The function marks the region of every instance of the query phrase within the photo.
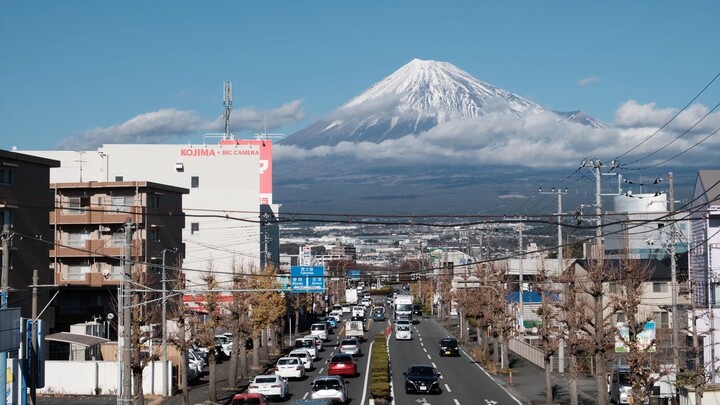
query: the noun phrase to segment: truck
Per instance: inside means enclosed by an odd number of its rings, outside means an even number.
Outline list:
[[[347,338],[354,337],[361,341],[365,340],[364,339],[364,326],[362,321],[355,321],[351,320],[346,322],[345,327],[345,334]]]
[[[394,297],[393,306],[393,319],[397,319],[402,317],[412,321],[413,299],[412,295],[407,295],[399,294]]]
[[[347,288],[345,294],[345,301],[346,303],[354,305],[358,303],[358,293],[357,289],[353,288]]]

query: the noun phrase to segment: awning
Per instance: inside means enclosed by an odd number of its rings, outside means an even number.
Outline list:
[[[109,341],[108,339],[95,336],[80,334],[65,332],[60,332],[45,336],[45,340],[61,342],[75,344],[80,345],[86,347],[92,346],[104,343]]]

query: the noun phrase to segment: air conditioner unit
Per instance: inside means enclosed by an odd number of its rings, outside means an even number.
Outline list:
[[[100,232],[110,232],[110,228],[106,226],[100,226],[99,228]]]

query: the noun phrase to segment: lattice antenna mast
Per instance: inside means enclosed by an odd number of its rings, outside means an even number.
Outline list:
[[[223,116],[224,116],[225,129],[224,136],[224,140],[232,139],[232,135],[229,128],[230,122],[230,117],[232,109],[232,83],[228,81],[224,81],[224,102],[223,104],[225,108]]]

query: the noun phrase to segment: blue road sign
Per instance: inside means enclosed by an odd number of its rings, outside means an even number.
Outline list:
[[[355,279],[359,279],[360,277],[360,270],[358,269],[348,269],[346,273],[348,278]]]
[[[291,266],[290,289],[293,292],[299,292],[303,293],[308,292],[324,292],[325,287],[324,272],[324,266]]]

